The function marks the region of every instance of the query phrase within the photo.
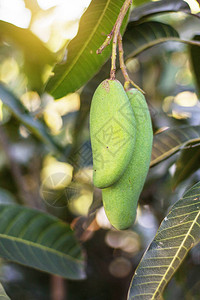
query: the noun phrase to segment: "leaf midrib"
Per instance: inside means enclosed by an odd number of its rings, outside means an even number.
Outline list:
[[[36,248],[38,248],[44,251],[53,253],[62,258],[64,257],[69,260],[80,264],[82,261],[69,255],[65,253],[59,251],[55,249],[50,248],[46,246],[32,242],[33,241],[24,240],[20,238],[14,237],[8,236],[10,237],[3,235],[5,234],[0,234],[0,238],[7,240],[8,240],[16,242],[20,242],[20,243],[25,245],[26,246],[32,246]],[[60,254],[62,253],[62,255]]]
[[[191,139],[190,139],[186,141],[181,143],[167,151],[162,153],[162,154],[151,161],[150,166],[151,167],[153,166],[164,159],[170,158],[169,157],[173,154],[174,154],[180,150],[183,150],[184,148],[185,147],[192,142],[193,143],[194,141],[194,143],[199,141],[200,139],[200,137],[197,138]]]
[[[96,31],[102,20],[105,14],[105,12],[107,9],[107,8],[112,0],[108,0],[108,1],[103,11],[101,16],[98,21],[91,33],[84,46],[78,54],[74,59],[70,65],[70,67],[66,69],[66,71],[63,75],[59,81],[57,81],[57,85],[55,85],[54,90],[53,88],[51,92],[53,93],[61,83],[62,82],[64,77],[71,71],[82,54],[88,45],[90,41],[91,41],[95,31]]]
[[[164,37],[166,38],[162,38],[156,39],[147,43],[147,44],[141,46],[137,49],[130,53],[126,58],[126,61],[129,58],[131,58],[136,56],[142,52],[148,49],[161,43],[163,43],[169,41],[181,43],[188,44],[193,44],[197,46],[200,46],[200,42],[197,42],[193,40],[186,40],[176,37]]]
[[[160,283],[153,294],[153,299],[155,299],[155,296],[158,291],[159,293],[159,289],[164,280],[165,280],[166,276],[173,265],[173,264],[177,257],[179,258],[179,256],[178,256],[181,250],[184,245],[184,244],[191,232],[197,220],[200,215],[200,211],[199,211],[196,217],[192,223],[190,227],[190,229],[185,236],[185,237],[182,242],[177,253],[174,257],[173,259],[161,280]],[[184,256],[183,257],[187,255],[187,251],[186,251]],[[188,250],[189,252],[189,247]]]

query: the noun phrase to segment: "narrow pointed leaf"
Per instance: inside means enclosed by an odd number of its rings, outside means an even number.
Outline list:
[[[133,22],[129,23],[123,38],[124,50],[125,55],[126,59],[129,57],[133,57],[137,55],[143,51],[153,46],[173,39],[174,38],[178,38],[179,36],[178,32],[172,27],[170,25],[163,23],[155,21],[148,21],[150,22],[145,22],[141,24],[136,25],[135,22]]]
[[[132,57],[136,56],[142,52],[152,47],[168,41],[173,42],[183,43],[187,45],[194,46],[197,48],[200,48],[200,42],[198,39],[194,40],[186,40],[179,38],[178,32],[171,26],[167,24],[155,21],[148,21],[138,25],[134,22],[130,22],[128,26],[125,34],[123,40],[125,56],[126,59]]]
[[[155,135],[154,136],[153,144],[151,161],[150,165],[151,167],[166,159],[181,149],[182,149],[188,144],[192,142],[197,142],[197,144],[200,140],[200,126],[184,126],[180,127],[169,129]]]
[[[191,144],[187,146],[192,148],[188,148],[181,151],[181,155],[180,156],[176,162],[176,170],[172,180],[172,187],[176,189],[177,185],[192,175],[195,171],[199,169],[200,163],[200,146],[199,148],[200,143],[196,144]]]
[[[3,83],[0,83],[0,98],[3,103],[7,106],[15,117],[24,125],[39,139],[43,142],[48,145],[55,151],[59,151],[58,147],[54,142],[49,134],[47,129],[44,124],[40,121],[32,117],[30,114],[23,105],[19,99],[10,91],[8,89]]]
[[[0,285],[0,299],[3,300],[10,300],[10,299],[6,293],[1,283]]]
[[[165,287],[180,265],[190,249],[197,243],[200,241],[200,182],[199,182],[188,190],[184,195],[172,208],[161,224],[159,229],[153,241],[145,253],[136,271],[131,283],[129,291],[128,300],[138,299],[143,300],[158,299],[162,294]]]
[[[17,205],[0,205],[0,256],[9,260],[50,273],[55,274],[72,279],[81,279],[85,277],[83,259],[80,246],[76,240],[70,226],[58,219],[52,216],[39,211],[27,208]]]
[[[78,34],[69,44],[67,50],[67,61],[61,64],[57,64],[53,70],[54,76],[50,78],[48,82],[47,81],[46,91],[52,94],[55,98],[59,98],[78,89],[94,76],[103,64],[109,57],[111,53],[111,45],[106,48],[101,54],[97,55],[96,53],[97,49],[101,46],[105,39],[106,35],[110,33],[115,23],[121,8],[125,0],[93,0],[81,19]],[[122,33],[124,30],[128,19],[127,16],[124,20],[122,28]]]
[[[144,5],[133,10],[130,16],[130,21],[138,21],[146,17],[161,13],[174,12],[179,12],[190,13],[190,9],[188,4],[185,1],[181,0],[175,0],[177,1],[171,0],[161,0],[163,1],[155,2],[151,2]]]

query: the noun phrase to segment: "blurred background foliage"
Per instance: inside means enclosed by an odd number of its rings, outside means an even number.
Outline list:
[[[18,111],[18,107],[9,107],[3,100],[0,89],[0,139],[0,203],[19,203],[46,211],[70,223],[86,250],[88,279],[81,281],[65,280],[3,260],[0,267],[0,279],[11,299],[21,299],[118,300],[125,300],[131,278],[145,250],[153,238],[161,221],[165,216],[169,209],[181,196],[187,187],[200,180],[200,146],[189,147],[151,168],[143,191],[140,198],[136,222],[129,231],[119,232],[112,229],[101,206],[101,191],[92,187],[92,157],[89,136],[88,117],[91,98],[97,85],[109,74],[109,61],[92,80],[79,90],[54,101],[53,97],[43,91],[43,87],[55,63],[61,60],[65,61],[64,51],[70,40],[76,35],[80,17],[89,4],[89,0],[76,1],[14,0],[0,0],[0,80],[19,99],[25,110],[23,114]],[[155,132],[181,125],[199,125],[200,106],[199,102],[200,78],[200,48],[181,43],[168,41],[151,48],[126,61],[128,70],[132,79],[145,90]],[[164,299],[200,299],[200,246],[193,248],[176,274],[169,284],[164,295]],[[165,12],[149,16],[149,20],[166,23],[172,26],[178,32],[182,39],[199,39],[200,32],[199,19],[200,6],[196,0],[183,2],[188,5],[187,11]],[[27,127],[25,114],[37,122]],[[134,5],[148,5],[150,1],[142,1],[136,0]],[[122,74],[119,70],[116,77],[123,82]],[[37,134],[31,134],[35,129]]]

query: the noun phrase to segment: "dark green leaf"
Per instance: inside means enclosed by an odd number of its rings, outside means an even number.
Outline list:
[[[130,17],[130,21],[138,21],[146,17],[161,13],[174,12],[179,12],[190,13],[190,9],[188,4],[185,1],[181,0],[175,0],[177,1],[171,0],[163,0],[161,1],[151,2],[144,5],[140,7],[133,9],[133,10]]]
[[[31,267],[67,278],[74,279],[81,279],[85,277],[83,259],[80,247],[74,236],[74,234],[69,225],[52,216],[39,211],[16,205],[0,205],[0,256],[9,260]]]
[[[41,91],[43,84],[42,76],[44,69],[46,65],[55,63],[56,58],[53,53],[48,50],[39,38],[34,35],[29,29],[20,28],[12,24],[0,20],[0,38],[4,40],[13,42],[23,51],[25,59],[24,68],[25,72],[28,76],[30,88],[34,90]]]
[[[94,75],[109,57],[111,53],[111,45],[104,50],[100,55],[96,55],[96,51],[104,41],[106,37],[111,31],[117,18],[124,1],[125,0],[114,1],[116,0],[93,0],[87,10],[82,17],[80,23],[79,31],[77,35],[69,44],[67,51],[67,62],[56,65],[53,71],[55,75],[47,82],[46,90],[52,94],[55,98],[59,98],[78,89],[94,76]],[[127,16],[123,22],[122,31],[124,31],[127,20]]]
[[[199,96],[200,96],[200,67],[199,69],[200,63],[200,47],[194,45],[190,45],[189,48],[190,55],[192,68],[193,68],[195,79],[196,84]],[[200,35],[197,35],[192,39],[200,42]]]
[[[200,148],[198,145],[200,144],[195,145],[191,144],[187,148],[181,151],[181,154],[179,158],[176,162],[176,170],[173,179],[172,184],[174,189],[179,183],[180,183],[192,175],[195,171],[199,169],[200,165]]]
[[[9,300],[10,299],[7,295],[1,283],[0,285],[0,299],[3,300]]]
[[[188,144],[192,142],[194,142],[198,143],[200,140],[200,126],[182,126],[176,128],[168,129],[162,132],[155,135],[154,136],[152,152],[151,163],[150,165],[151,167],[166,159],[181,149]]]
[[[155,21],[150,21],[137,25],[133,22],[129,23],[125,33],[123,39],[125,58],[132,57],[153,46],[173,39],[173,38],[177,38],[180,36],[179,35],[176,30],[172,27],[170,25]]]
[[[145,253],[136,271],[130,286],[128,300],[138,299],[142,300],[159,299],[165,287],[186,256],[188,252],[194,245],[200,241],[200,182],[199,182],[188,190],[184,195],[172,208],[167,216],[162,222],[158,231],[153,241]]]
[[[13,93],[7,89],[7,87],[2,83],[0,83],[0,98],[4,104],[8,107],[14,116],[24,125],[38,138],[43,142],[48,145],[55,151],[59,151],[58,147],[54,142],[51,137],[48,133],[48,131],[44,124],[38,120],[33,118],[27,111],[19,99],[17,99]]]

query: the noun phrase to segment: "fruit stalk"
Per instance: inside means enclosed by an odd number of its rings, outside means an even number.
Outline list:
[[[135,88],[137,88],[141,93],[145,94],[145,92],[136,84],[131,80],[128,74],[124,60],[124,53],[123,49],[122,38],[121,34],[119,34],[118,39],[119,56],[120,66],[120,68],[123,74],[125,81],[124,85],[124,89],[127,91],[129,88],[131,83]]]
[[[115,24],[113,40],[112,50],[111,63],[110,79],[115,79],[116,67],[116,63],[117,47],[117,43],[118,37],[120,33],[120,29],[122,24],[122,22],[128,10],[132,3],[132,0],[126,0],[123,5],[120,11],[119,15]]]

